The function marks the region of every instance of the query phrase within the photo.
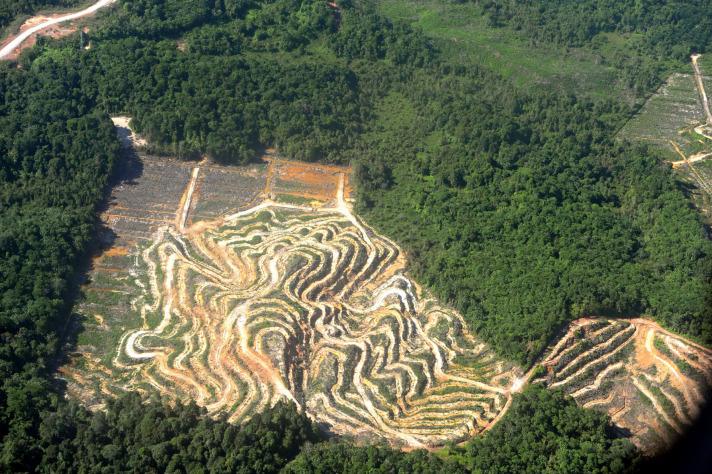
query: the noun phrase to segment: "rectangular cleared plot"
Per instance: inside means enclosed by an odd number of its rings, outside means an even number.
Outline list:
[[[226,169],[214,167],[201,167],[191,209],[191,221],[210,220],[232,213],[244,210],[257,204],[260,200],[266,184],[266,165],[251,165],[253,166],[231,169]]]
[[[335,170],[326,167],[306,166],[302,164],[297,164],[289,162],[276,162],[274,165],[274,175],[272,179],[272,191],[278,194],[295,194],[306,198],[323,199],[331,199],[335,197],[339,181],[339,175]]]
[[[182,195],[189,181],[192,166],[187,166],[183,163],[157,158],[147,158],[142,161],[142,168],[139,176],[128,182],[121,183],[113,189],[110,203],[120,208],[135,210],[141,215],[147,211],[175,213],[177,209]]]
[[[650,141],[661,144],[668,145],[668,140],[681,141],[680,131],[702,123],[704,119],[704,113],[693,75],[676,73],[671,76],[645,104],[636,116],[627,123],[618,136],[623,139]]]

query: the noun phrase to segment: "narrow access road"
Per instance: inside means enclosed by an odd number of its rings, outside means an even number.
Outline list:
[[[194,192],[196,187],[197,179],[199,174],[200,168],[198,167],[194,167],[191,174],[191,178],[186,192],[183,198],[181,211],[179,221],[179,229],[181,232],[185,231],[185,228]]]
[[[694,69],[697,86],[699,92],[702,100],[703,106],[707,120],[707,124],[712,126],[712,113],[710,109],[709,103],[704,86],[703,80],[703,76],[698,64],[698,59],[702,55],[696,54],[691,56],[692,64]]]
[[[26,40],[36,33],[46,28],[60,23],[77,19],[90,15],[103,8],[115,2],[117,0],[98,0],[96,3],[85,9],[80,11],[66,14],[55,18],[51,18],[18,34],[15,38],[4,46],[0,51],[0,59],[4,59],[9,55]]]
[[[670,140],[668,141],[674,149],[681,157],[684,164],[687,165],[698,185],[701,189],[712,196],[712,184],[707,181],[695,168],[691,161],[685,155],[679,147],[674,141]],[[673,165],[674,167],[681,166],[679,165]]]

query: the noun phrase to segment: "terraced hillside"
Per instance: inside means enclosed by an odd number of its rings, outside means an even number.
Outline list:
[[[643,319],[624,320],[582,319],[573,323],[566,334],[549,352],[542,362],[547,374],[537,380],[550,387],[561,389],[572,396],[581,406],[606,411],[623,433],[632,435],[632,439],[643,451],[654,451],[669,444],[697,417],[706,392],[712,387],[712,351],[684,340]]]
[[[351,214],[343,200],[343,177],[334,207],[314,208],[268,200],[251,209],[210,222],[201,222],[183,232],[169,226],[159,228],[151,245],[141,252],[132,271],[137,296],[130,304],[140,315],[140,326],[125,331],[109,367],[85,372],[64,371],[73,381],[75,393],[95,389],[106,394],[122,389],[156,390],[172,398],[194,399],[213,413],[226,413],[233,422],[241,420],[283,398],[292,400],[337,433],[366,438],[381,437],[403,446],[432,446],[465,437],[484,428],[506,406],[517,371],[501,361],[466,331],[460,315],[427,297],[405,274],[405,261],[398,246],[376,234]]]
[[[469,332],[459,313],[435,301],[409,277],[407,258],[396,244],[375,232],[350,211],[349,168],[291,162],[269,155],[264,164],[238,168],[160,159],[133,153],[103,215],[107,249],[95,260],[78,311],[83,317],[78,346],[62,372],[71,395],[98,409],[107,398],[126,390],[161,393],[171,399],[194,400],[214,414],[224,414],[233,422],[241,421],[284,398],[293,401],[332,432],[361,439],[382,439],[398,447],[432,447],[463,439],[492,427],[507,410],[513,394],[531,379],[568,392],[583,406],[608,412],[618,427],[648,453],[665,446],[695,418],[705,391],[712,386],[712,352],[667,332],[647,320],[582,319],[573,324],[528,374],[496,357],[486,344]],[[124,128],[122,136],[129,152],[142,141]]]

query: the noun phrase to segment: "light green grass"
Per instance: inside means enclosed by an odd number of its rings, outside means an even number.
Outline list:
[[[446,58],[461,64],[479,64],[495,71],[505,77],[510,78],[519,86],[542,85],[561,90],[572,90],[586,95],[610,97],[612,90],[611,86],[616,83],[617,71],[612,67],[604,65],[600,54],[580,49],[569,49],[539,45],[531,46],[528,40],[509,28],[492,28],[479,7],[472,4],[456,4],[438,0],[385,0],[379,3],[380,12],[390,18],[405,21],[418,28],[434,40],[435,45]],[[627,45],[627,39],[621,36],[608,35],[608,39],[599,43],[607,45],[607,49],[602,49],[602,53],[610,53]],[[626,94],[622,88],[616,88],[615,92],[622,96]]]
[[[291,194],[283,193],[276,193],[275,197],[275,201],[289,204],[304,205],[311,205],[311,203],[315,201],[319,201],[318,199],[301,196]]]

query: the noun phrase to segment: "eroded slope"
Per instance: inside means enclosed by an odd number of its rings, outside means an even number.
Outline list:
[[[573,323],[566,334],[550,351],[541,364],[546,368],[546,375],[539,379],[549,387],[561,389],[572,396],[581,406],[606,411],[611,417],[613,422],[641,448],[647,452],[655,451],[669,444],[690,425],[697,416],[707,391],[712,385],[712,351],[685,340],[644,319],[622,320],[582,319]]]
[[[170,227],[160,228],[152,245],[141,253],[136,274],[146,274],[146,281],[135,280],[143,290],[132,306],[141,313],[143,326],[125,332],[113,363],[125,388],[151,386],[171,398],[194,399],[213,413],[226,413],[232,421],[242,420],[282,398],[291,399],[337,433],[373,438],[381,437],[403,446],[432,446],[463,438],[483,428],[507,403],[515,372],[468,333],[459,314],[426,297],[404,273],[405,263],[399,248],[358,221],[345,207],[319,209],[270,202],[182,233]]]

